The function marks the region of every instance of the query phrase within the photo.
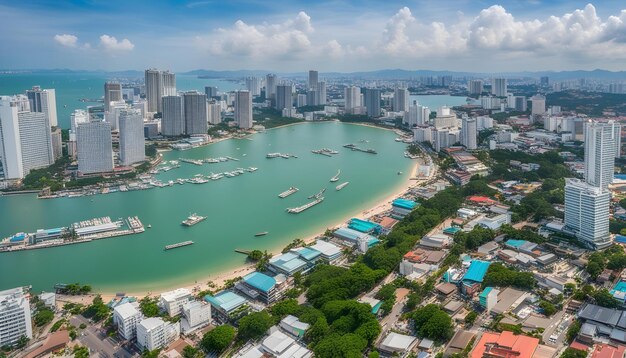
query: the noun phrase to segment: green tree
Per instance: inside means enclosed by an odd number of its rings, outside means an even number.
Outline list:
[[[149,317],[156,317],[160,315],[160,310],[158,306],[158,298],[146,296],[139,301],[140,304],[139,307],[144,316]]]
[[[342,335],[334,333],[336,334],[331,334],[319,342],[313,349],[315,357],[324,358],[349,357],[362,357],[362,352],[367,346],[367,341],[363,338],[356,334],[350,333]]]
[[[239,325],[238,335],[238,339],[242,341],[246,341],[252,339],[256,339],[262,337],[268,330],[273,324],[272,317],[265,311],[261,311],[252,313],[240,319],[238,323]]]
[[[576,337],[579,333],[582,325],[580,321],[576,320],[568,327],[568,329],[566,333],[566,339],[569,343],[573,342]]]
[[[47,308],[43,308],[38,310],[34,317],[34,322],[37,327],[41,327],[51,322],[54,318],[54,312],[51,310]]]
[[[587,356],[587,352],[569,347],[565,349],[565,351],[561,354],[560,358],[586,358]]]
[[[182,354],[183,358],[199,358],[204,357],[204,355],[199,349],[194,347],[190,345],[188,345],[184,347]]]
[[[478,316],[478,313],[475,311],[470,311],[466,316],[464,321],[467,325],[471,325],[474,323]]]
[[[215,353],[219,354],[229,347],[235,337],[235,330],[233,326],[227,325],[221,325],[208,332],[204,334],[204,335],[200,343],[200,345],[206,354]]]
[[[550,302],[545,300],[541,300],[539,304],[539,306],[543,311],[543,312],[547,317],[551,316],[557,312],[557,308]]]
[[[89,350],[87,347],[79,345],[75,345],[72,351],[72,352],[75,358],[89,358]]]
[[[451,337],[453,330],[452,320],[449,315],[438,306],[434,304],[430,304],[419,308],[412,314],[415,329],[421,336],[435,340],[444,341]]]
[[[619,305],[619,301],[614,298],[607,289],[603,288],[595,291],[592,295],[597,305],[604,307],[611,308],[617,308]]]

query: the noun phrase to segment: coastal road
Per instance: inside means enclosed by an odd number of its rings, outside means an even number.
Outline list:
[[[78,327],[82,324],[88,326],[84,329],[79,331],[78,341],[83,345],[90,349],[90,357],[113,358],[129,358],[135,355],[131,352],[127,351],[117,340],[106,335],[106,332],[98,325],[94,325],[87,319],[81,316],[73,316],[70,320],[70,322],[73,326]]]

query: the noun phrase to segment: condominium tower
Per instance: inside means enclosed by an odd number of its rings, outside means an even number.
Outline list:
[[[31,312],[28,298],[25,294],[22,287],[0,291],[0,346],[11,346],[18,342],[23,337],[30,339],[32,338]]]
[[[121,165],[128,166],[145,160],[145,149],[144,126],[143,118],[139,109],[128,109],[121,112],[119,122],[119,157]]]
[[[251,95],[249,91],[238,91],[235,93],[234,110],[234,119],[236,124],[241,128],[247,129],[253,127],[252,101]]]
[[[112,171],[114,166],[112,146],[111,127],[110,123],[103,121],[92,121],[90,122],[78,124],[77,129],[77,147],[78,171],[83,174],[87,174],[108,172]]]

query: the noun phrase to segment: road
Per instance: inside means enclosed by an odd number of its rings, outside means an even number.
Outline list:
[[[128,358],[133,357],[136,352],[132,352],[121,346],[121,342],[116,338],[109,337],[100,325],[95,325],[81,315],[70,317],[70,322],[73,326],[78,327],[82,324],[88,326],[84,329],[79,331],[78,341],[83,345],[90,349],[90,357],[111,358]]]

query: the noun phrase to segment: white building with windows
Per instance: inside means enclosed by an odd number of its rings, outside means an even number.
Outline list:
[[[126,340],[131,340],[136,337],[137,325],[145,318],[137,307],[137,303],[132,303],[128,302],[123,304],[116,306],[113,313],[113,321],[117,326],[119,335]]]
[[[182,310],[183,318],[181,321],[181,327],[184,334],[195,331],[197,329],[205,326],[209,324],[211,319],[211,307],[209,303],[194,300],[186,303],[182,306]]]
[[[247,129],[253,127],[252,102],[252,97],[249,91],[238,91],[235,93],[234,110],[234,118],[235,122],[240,128]],[[276,91],[276,87],[275,86],[273,90]],[[274,97],[277,94],[274,92]]]
[[[477,148],[477,137],[478,133],[477,128],[477,123],[476,119],[472,118],[462,118],[461,135],[461,144],[469,150],[473,150]]]
[[[112,141],[111,132],[111,127],[110,123],[103,121],[94,121],[86,123],[82,123],[77,126],[76,140],[77,144],[78,171],[83,174],[99,173],[112,171],[114,166],[113,159]]]
[[[178,315],[182,312],[182,308],[184,304],[188,303],[192,298],[192,294],[190,290],[185,288],[180,288],[175,290],[162,293],[160,297],[159,303],[162,308],[167,312],[169,316],[173,317]]]
[[[19,131],[21,147],[22,163],[24,175],[27,175],[31,170],[36,169],[44,168],[54,163],[54,156],[50,126],[46,114],[42,112],[18,112]]]
[[[0,96],[0,160],[4,173],[4,179],[20,179],[24,177],[24,173],[22,161],[21,143],[19,133],[18,110],[18,103],[8,96]]]
[[[121,112],[119,122],[119,157],[121,165],[128,166],[145,160],[145,143],[143,118],[140,110],[134,109],[128,109]]]
[[[19,287],[17,288],[0,291],[0,346],[13,345],[22,337],[32,338],[32,331],[31,314],[29,300],[25,293],[23,288]]]
[[[393,108],[395,112],[405,112],[409,110],[410,101],[409,96],[409,90],[406,88],[397,87],[399,88],[395,88],[394,93],[393,104]]]
[[[609,215],[610,195],[610,191],[589,184],[581,180],[572,178],[567,178],[565,188],[565,216],[564,221],[566,229],[572,231],[577,237],[581,241],[588,247],[596,249],[603,249],[611,245],[612,243],[609,231]]]
[[[492,84],[491,93],[497,97],[506,97],[507,95],[507,80],[504,78],[495,78],[492,80]]]
[[[137,343],[141,349],[150,351],[166,347],[176,340],[180,334],[180,326],[179,322],[165,322],[162,318],[152,317],[143,320],[138,324],[136,329]]]
[[[604,189],[608,188],[608,185],[612,183],[614,172],[614,162],[617,149],[621,144],[620,134],[621,128],[619,124],[612,121],[605,123],[590,121],[585,124],[585,150],[584,154],[585,164],[585,181],[589,184]]]

